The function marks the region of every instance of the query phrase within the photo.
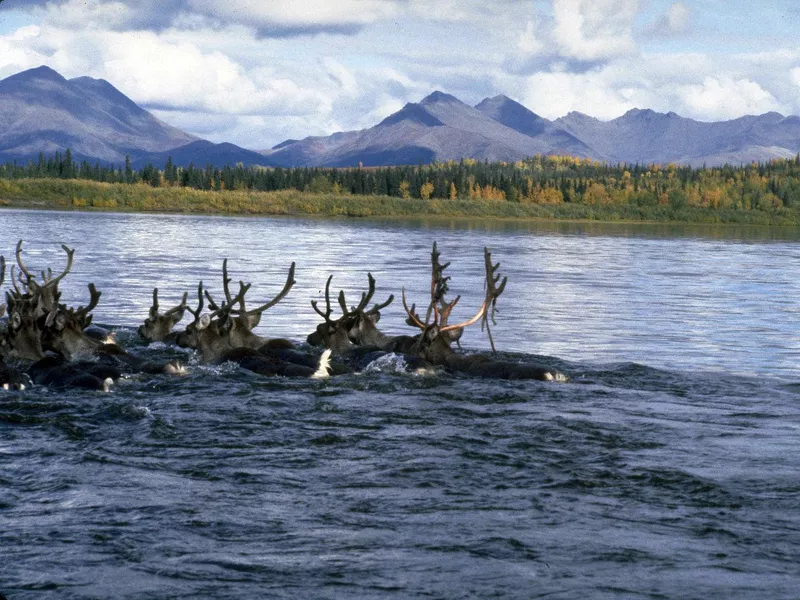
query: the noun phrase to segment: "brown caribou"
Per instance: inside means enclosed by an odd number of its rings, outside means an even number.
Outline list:
[[[49,334],[59,310],[59,302],[61,295],[57,285],[70,272],[73,261],[74,251],[63,245],[62,246],[67,255],[67,264],[62,273],[56,277],[52,277],[52,271],[42,272],[42,283],[37,282],[35,275],[28,270],[22,259],[22,239],[16,245],[16,258],[19,274],[15,274],[14,265],[10,271],[10,278],[13,290],[6,292],[7,308],[9,315],[7,341],[12,355],[26,360],[36,360],[42,357],[48,348],[48,342],[53,338]]]
[[[5,364],[4,360],[10,349],[7,344],[6,338],[7,334],[7,328],[0,329],[0,387],[4,390],[16,389],[21,390],[25,389],[26,380],[23,374],[17,369]],[[0,289],[5,281],[6,266],[4,256],[0,255]],[[4,316],[6,308],[6,303],[0,304],[0,319]]]
[[[184,293],[181,303],[163,313],[159,313],[158,292],[158,288],[153,288],[153,304],[149,311],[149,315],[144,322],[137,330],[138,335],[149,343],[164,341],[176,336],[178,334],[172,335],[172,328],[180,322],[183,318],[187,309],[187,303],[188,293]]]
[[[321,356],[312,356],[297,351],[290,341],[283,339],[268,339],[257,335],[251,330],[258,325],[264,312],[276,304],[287,295],[294,284],[295,262],[291,266],[284,287],[273,299],[256,308],[248,310],[245,304],[245,296],[252,284],[240,281],[238,294],[233,295],[230,289],[226,258],[223,262],[223,283],[224,301],[217,303],[208,291],[203,289],[202,281],[198,286],[198,305],[196,309],[187,308],[195,319],[177,339],[177,344],[198,349],[204,363],[217,364],[228,361],[236,362],[244,368],[263,375],[275,375],[309,377],[328,377],[329,350]],[[212,312],[203,314],[204,301],[208,301],[208,305]]]
[[[391,294],[385,302],[378,304],[367,310],[367,307],[375,292],[375,278],[368,272],[368,292],[362,292],[360,303],[356,306],[349,309],[343,289],[339,291],[338,302],[343,314],[337,319],[330,318],[333,312],[331,304],[330,287],[333,275],[329,276],[325,288],[325,313],[320,309],[316,300],[311,301],[312,308],[325,320],[307,338],[307,343],[331,349],[336,356],[350,351],[354,346],[367,346],[382,348],[391,342],[391,338],[379,331],[376,325],[380,318],[380,311],[392,303],[395,297]]]
[[[330,348],[338,360],[333,367],[336,374],[362,370],[370,364],[388,354],[402,355],[404,369],[409,373],[421,374],[430,372],[432,366],[426,361],[415,355],[410,353],[415,341],[414,337],[405,335],[389,336],[380,331],[377,326],[383,308],[387,307],[395,298],[391,294],[384,303],[377,303],[371,308],[367,309],[375,291],[375,278],[368,272],[368,291],[362,293],[359,305],[349,308],[344,293],[341,289],[337,299],[343,315],[336,319],[330,318],[333,312],[330,294],[331,275],[326,282],[325,295],[326,311],[321,311],[316,301],[312,301],[312,307],[324,320],[307,339],[307,343]]]
[[[97,361],[106,364],[105,373],[128,371],[153,373],[182,373],[184,368],[178,363],[155,363],[141,359],[127,352],[120,347],[87,331],[92,321],[91,311],[98,305],[101,294],[92,282],[88,286],[90,298],[86,305],[74,308],[60,302],[61,294],[57,285],[70,271],[75,251],[62,244],[67,256],[67,266],[59,276],[53,277],[52,270],[41,271],[41,284],[22,261],[22,240],[19,240],[16,251],[17,265],[20,271],[18,278],[11,269],[13,291],[5,294],[11,308],[7,337],[12,356],[27,360],[38,361],[30,368],[35,383],[43,380],[58,382],[69,387],[81,381],[88,382],[99,389],[107,389],[107,377],[99,378],[87,373],[98,368]],[[81,357],[91,358],[90,363],[74,361]]]
[[[448,303],[445,297],[449,290],[450,277],[443,274],[450,263],[441,264],[436,243],[434,242],[431,257],[432,270],[431,285],[431,297],[424,322],[415,310],[415,305],[408,307],[404,288],[402,292],[402,301],[410,322],[421,330],[421,334],[414,343],[413,352],[433,364],[445,367],[454,371],[476,376],[506,379],[533,379],[545,381],[566,381],[566,377],[557,371],[536,365],[497,360],[483,355],[467,355],[459,354],[451,348],[454,333],[483,320],[484,326],[489,327],[489,320],[493,320],[497,300],[504,290],[507,280],[495,274],[500,264],[493,265],[488,247],[484,251],[486,278],[486,292],[483,303],[475,315],[466,321],[452,325],[448,323],[451,312],[460,300],[460,295]]]
[[[218,304],[200,282],[198,288],[198,309],[186,308],[195,317],[178,340],[179,345],[194,348],[200,352],[203,362],[215,363],[229,351],[238,348],[250,348],[257,349],[267,344],[277,347],[294,348],[293,344],[287,340],[270,340],[257,335],[252,330],[260,321],[262,314],[286,296],[295,283],[294,277],[295,263],[291,265],[286,282],[282,290],[271,300],[256,308],[248,310],[245,304],[245,296],[252,284],[239,281],[239,292],[234,296],[230,291],[227,267],[227,258],[223,262],[223,288],[225,300]],[[208,305],[213,312],[202,314],[204,299],[208,301]]]

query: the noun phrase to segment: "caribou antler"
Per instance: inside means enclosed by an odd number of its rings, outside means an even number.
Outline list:
[[[61,274],[54,278],[52,276],[52,270],[48,269],[49,276],[42,272],[43,285],[41,287],[36,281],[36,277],[27,269],[22,260],[22,250],[23,240],[20,239],[16,247],[16,260],[21,272],[25,275],[26,279],[24,283],[27,287],[33,286],[34,288],[45,287],[54,287],[70,272],[74,257],[74,249],[70,249],[66,245],[62,244],[62,249],[67,253],[67,263],[65,268]]]
[[[158,315],[159,304],[158,303],[158,288],[154,286],[153,293],[153,303],[150,309],[149,314],[151,318],[156,318]]]
[[[346,301],[344,291],[340,289],[338,300],[343,312],[343,317],[352,316],[361,313],[370,301],[375,292],[375,280],[371,273],[368,273],[368,292],[362,292],[361,299],[358,305],[351,310],[348,310]]]
[[[188,292],[185,292],[179,305],[176,306],[166,311],[162,316],[167,317],[172,315],[180,311],[188,309],[187,303],[188,297]],[[158,297],[158,288],[156,287],[153,291],[153,304],[149,312],[150,318],[155,319],[158,315],[159,308]]]
[[[20,298],[23,296],[23,293],[19,287],[18,282],[18,277],[22,278],[20,274],[15,273],[15,265],[12,265],[9,271],[10,277],[11,282],[14,289],[16,296]],[[19,282],[24,284],[24,282],[19,278]]]
[[[378,304],[377,302],[370,310],[364,311],[364,309],[371,299],[375,291],[375,281],[371,273],[368,273],[369,291],[365,298],[362,294],[362,301],[359,306],[354,312],[364,312],[365,315],[373,315],[378,313],[378,312],[392,303],[394,299],[394,295],[390,294],[388,298],[385,302]]]
[[[402,303],[405,310],[408,315],[408,319],[409,323],[416,326],[424,331],[427,327],[427,325],[422,323],[416,313],[415,309],[416,305],[412,303],[412,307],[409,309],[407,304],[404,286],[401,293]]]
[[[440,333],[464,328],[475,323],[484,316],[490,299],[488,295],[478,312],[470,319],[461,323],[449,325],[448,320],[453,309],[460,299],[460,295],[450,302],[446,302],[445,295],[449,290],[449,276],[444,276],[444,271],[451,263],[441,264],[436,242],[434,242],[431,254],[432,275],[431,284],[431,299],[424,324],[415,311],[415,304],[409,309],[405,296],[404,288],[402,294],[403,305],[408,315],[408,322],[416,326],[424,331],[434,325],[438,327]],[[433,322],[431,323],[431,315],[433,315]],[[502,292],[501,288],[497,295]]]
[[[261,313],[273,306],[286,296],[296,282],[294,279],[295,267],[295,262],[292,262],[289,271],[286,282],[282,290],[273,299],[259,307],[243,313],[244,315],[248,316]],[[250,284],[246,285],[249,289]]]
[[[209,303],[209,308],[216,313],[232,313],[237,315],[246,317],[260,314],[276,304],[287,294],[296,282],[294,279],[295,265],[294,261],[291,265],[286,283],[280,293],[270,301],[259,307],[248,311],[245,307],[244,295],[252,284],[245,284],[240,281],[240,289],[238,294],[234,297],[232,296],[229,288],[229,284],[231,280],[228,276],[227,265],[227,257],[223,262],[223,285],[225,298],[225,302],[219,306],[210,294],[206,289],[205,296]],[[239,309],[234,311],[233,307],[235,304],[239,304]]]
[[[504,290],[507,282],[507,277],[504,276],[500,282],[500,275],[494,275],[500,265],[499,262],[493,265],[491,259],[491,254],[486,246],[484,250],[485,256],[485,266],[486,278],[485,282],[486,292],[486,297],[485,304],[491,307],[491,311],[486,311],[483,316],[482,325],[482,330],[485,326],[488,335],[493,353],[497,353],[496,352],[490,328],[490,319],[492,324],[496,325],[495,317],[497,300]]]
[[[193,315],[194,319],[192,324],[197,324],[200,320],[201,314],[204,307],[203,283],[201,280],[198,285],[198,306],[196,310],[194,310],[187,305],[187,310]]]
[[[327,324],[331,322],[330,316],[332,313],[330,298],[330,286],[333,276],[334,275],[330,275],[326,283],[325,290],[325,294],[326,310],[324,314],[319,308],[316,300],[312,300],[311,304],[314,310],[324,319]]]
[[[80,307],[75,311],[75,315],[84,319],[89,313],[92,310],[96,307],[103,292],[98,291],[95,287],[94,283],[89,283],[88,288],[90,292],[90,301],[88,305],[84,307]]]

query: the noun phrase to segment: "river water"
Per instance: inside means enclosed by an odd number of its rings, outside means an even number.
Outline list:
[[[220,295],[221,259],[228,257],[231,278],[251,282],[248,304],[264,303],[282,288],[291,261],[297,261],[296,285],[284,300],[266,313],[257,333],[302,340],[320,321],[308,302],[319,298],[328,274],[354,304],[371,271],[377,281],[376,301],[397,296],[380,321],[385,332],[410,334],[398,296],[404,286],[411,302],[426,303],[431,243],[437,240],[455,292],[463,296],[450,321],[469,318],[482,301],[483,247],[487,245],[509,281],[493,332],[498,349],[511,360],[535,360],[561,369],[571,380],[564,384],[408,375],[391,360],[371,366],[368,372],[319,381],[268,379],[229,366],[203,367],[192,354],[181,354],[191,371],[184,377],[141,376],[123,380],[109,394],[39,389],[0,393],[0,591],[11,600],[26,598],[798,598],[800,579],[800,232],[791,230],[449,221],[374,221],[1,211],[0,252],[12,261],[16,240],[23,239],[27,267],[63,269],[62,242],[76,249],[73,271],[62,283],[63,301],[85,305],[90,281],[103,292],[94,321],[115,327],[120,340],[144,355],[176,351],[137,343],[133,331],[146,315],[156,285],[164,308],[202,280]],[[466,351],[487,352],[489,339],[474,325],[461,338]]]

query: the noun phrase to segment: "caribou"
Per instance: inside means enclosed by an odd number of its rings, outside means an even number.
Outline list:
[[[328,276],[325,287],[325,313],[320,309],[316,300],[311,300],[311,305],[317,314],[323,318],[324,322],[318,325],[314,332],[307,337],[307,344],[330,348],[335,355],[345,354],[358,346],[382,348],[391,344],[393,339],[379,331],[376,325],[380,318],[380,311],[392,303],[395,297],[391,294],[386,301],[366,310],[375,292],[376,283],[372,274],[368,272],[368,292],[362,292],[361,299],[358,305],[349,309],[344,290],[339,291],[338,302],[343,314],[335,319],[330,318],[333,312],[331,303],[330,286],[333,275]]]
[[[372,308],[367,309],[376,289],[376,283],[372,274],[368,272],[368,290],[362,293],[358,306],[348,308],[344,290],[339,291],[338,302],[343,314],[335,319],[331,318],[333,312],[330,293],[330,286],[333,276],[329,276],[325,288],[325,300],[326,308],[324,312],[320,309],[316,300],[311,301],[312,309],[325,320],[306,338],[309,344],[329,348],[341,363],[334,365],[336,372],[347,372],[351,370],[361,370],[376,360],[388,354],[402,355],[405,370],[412,373],[423,374],[430,372],[432,367],[427,361],[411,353],[416,338],[407,335],[389,336],[380,331],[377,326],[381,315],[380,311],[390,305],[394,299],[394,295],[389,295],[388,299],[382,303],[376,303]]]
[[[188,292],[184,293],[180,304],[168,310],[162,314],[159,312],[158,293],[158,289],[156,286],[153,291],[153,303],[150,309],[149,314],[142,325],[136,330],[139,336],[149,343],[155,342],[172,341],[177,338],[177,334],[173,334],[172,330],[183,318],[187,309]]]
[[[239,281],[239,291],[234,295],[230,288],[231,279],[228,274],[227,258],[222,265],[224,301],[216,302],[208,290],[204,290],[202,280],[198,286],[198,305],[196,309],[186,308],[195,318],[176,339],[178,345],[196,349],[204,363],[215,364],[232,361],[246,369],[266,376],[279,375],[294,377],[307,377],[320,378],[329,376],[330,349],[319,356],[314,356],[298,351],[293,343],[283,338],[267,339],[253,333],[253,329],[260,323],[263,313],[284,298],[295,284],[294,276],[296,265],[292,262],[284,287],[275,297],[256,308],[248,310],[245,303],[245,296],[252,284]],[[202,313],[206,301],[211,313]]]
[[[0,342],[0,346],[7,357],[24,362],[32,362],[28,368],[28,374],[34,383],[59,387],[85,387],[105,390],[125,372],[162,373],[178,374],[184,372],[183,366],[175,362],[164,363],[147,361],[127,352],[98,333],[98,328],[92,326],[92,311],[98,304],[101,294],[92,282],[88,284],[90,298],[86,306],[71,307],[61,302],[61,293],[58,286],[71,270],[74,258],[74,250],[62,245],[67,257],[66,266],[59,275],[53,276],[52,268],[41,271],[41,280],[27,268],[22,257],[23,240],[19,240],[16,249],[16,265],[10,268],[11,289],[5,293],[9,314],[8,324]],[[5,274],[5,258],[1,263]]]
[[[217,301],[202,281],[198,282],[196,307],[189,305],[187,291],[178,304],[161,313],[158,287],[153,289],[150,311],[137,332],[146,343],[167,342],[194,349],[201,363],[213,365],[231,361],[246,369],[266,376],[320,377],[361,370],[370,362],[389,353],[402,354],[409,372],[427,372],[431,369],[491,378],[566,381],[564,374],[537,364],[527,364],[497,359],[490,326],[495,324],[496,305],[507,284],[507,278],[498,274],[499,263],[494,264],[488,248],[484,248],[485,292],[481,306],[469,320],[451,324],[451,316],[461,297],[451,298],[447,269],[434,242],[431,254],[430,298],[425,309],[417,311],[416,304],[409,306],[404,288],[401,294],[406,323],[419,331],[414,335],[388,335],[377,328],[383,311],[395,301],[392,293],[382,302],[373,302],[377,285],[372,273],[367,273],[367,288],[355,305],[348,303],[344,290],[340,290],[334,304],[331,291],[333,275],[328,276],[324,290],[324,310],[316,299],[310,305],[323,320],[307,338],[307,344],[324,348],[322,354],[304,351],[285,338],[265,338],[254,332],[266,311],[280,302],[294,288],[296,264],[291,263],[284,285],[275,296],[255,308],[247,306],[246,297],[253,284],[239,280],[237,290],[232,287],[227,258],[222,261],[222,292]],[[76,308],[63,302],[59,285],[71,271],[76,251],[62,244],[67,264],[56,275],[50,267],[36,274],[24,263],[22,239],[16,245],[15,264],[7,265],[4,257],[0,256],[0,287],[8,283],[0,313],[9,315],[0,322],[0,386],[19,388],[30,383],[55,387],[79,387],[105,390],[124,374],[176,374],[186,372],[180,363],[151,362],[127,351],[106,337],[107,332],[92,325],[93,313],[103,295],[92,282],[88,284],[88,301]],[[465,330],[478,322],[488,335],[493,355],[461,352],[459,341]],[[181,331],[173,330],[188,312],[193,320]],[[336,302],[342,314],[333,315]]]
[[[493,264],[488,248],[484,248],[484,256],[486,279],[485,283],[486,291],[483,303],[472,318],[457,324],[448,324],[453,309],[461,299],[459,295],[449,302],[445,298],[449,290],[450,277],[443,274],[450,263],[441,264],[437,246],[434,241],[431,257],[432,272],[430,290],[430,299],[424,322],[415,309],[415,305],[408,307],[404,288],[402,292],[402,302],[410,323],[421,330],[413,345],[412,352],[435,365],[443,366],[453,371],[480,377],[507,379],[532,379],[546,381],[567,381],[562,373],[537,365],[497,360],[478,354],[466,355],[457,353],[451,346],[455,336],[468,327],[480,321],[489,332],[493,353],[494,345],[489,328],[494,321],[497,300],[505,288],[508,279],[496,274],[499,264]]]

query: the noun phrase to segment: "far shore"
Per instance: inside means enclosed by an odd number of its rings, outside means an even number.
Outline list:
[[[582,223],[745,225],[780,227],[795,227],[800,225],[800,211],[785,209],[772,211],[686,207],[678,209],[667,206],[596,205],[567,203],[555,204],[530,204],[492,200],[405,199],[387,196],[365,196],[345,194],[318,194],[290,189],[271,192],[249,191],[208,191],[179,187],[154,187],[144,184],[105,183],[83,180],[39,179],[19,179],[15,180],[0,180],[0,208],[118,212],[246,216],[296,216],[313,217],[457,219],[526,222],[567,222]]]

